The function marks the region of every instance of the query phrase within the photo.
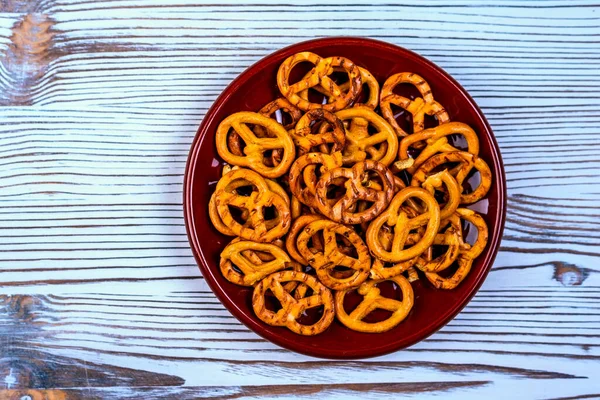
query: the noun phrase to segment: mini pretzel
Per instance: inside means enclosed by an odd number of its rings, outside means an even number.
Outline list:
[[[492,175],[488,165],[479,157],[470,153],[459,151],[447,153],[440,153],[430,158],[420,166],[418,170],[413,175],[411,183],[412,186],[419,186],[434,169],[439,166],[448,163],[461,163],[450,171],[458,184],[461,194],[460,204],[471,204],[476,202],[485,197],[491,186]],[[480,182],[477,188],[470,193],[464,195],[463,183],[473,168],[480,172]]]
[[[398,147],[398,138],[391,126],[386,121],[370,108],[366,106],[358,106],[337,112],[336,115],[341,121],[352,120],[352,128],[346,131],[346,145],[343,152],[345,164],[358,162],[370,158],[387,166],[391,164],[395,159]],[[368,130],[369,125],[377,129],[377,133],[371,134]],[[382,145],[382,151],[377,151],[375,145]],[[357,128],[356,123],[365,129]]]
[[[406,170],[412,174],[423,163],[432,156],[440,152],[452,152],[460,151],[448,143],[447,136],[455,134],[462,135],[466,140],[468,148],[466,151],[477,156],[479,152],[479,141],[477,135],[474,130],[464,123],[458,122],[451,122],[415,133],[403,138],[400,143],[399,152],[399,160],[407,160],[409,156],[408,152],[411,146],[417,143],[426,142],[426,147],[419,153],[412,166]]]
[[[386,280],[373,280],[363,283],[357,290],[359,294],[363,296],[363,300],[353,311],[348,314],[344,308],[344,299],[348,290],[338,291],[335,295],[335,307],[338,320],[347,327],[355,331],[371,333],[379,333],[388,331],[404,320],[412,308],[414,303],[414,296],[412,287],[406,278],[401,275],[387,279],[397,284],[400,288],[402,292],[402,301],[381,296],[380,291],[377,285]],[[363,319],[376,309],[382,309],[392,312],[392,315],[384,321],[372,323],[366,322]]]
[[[305,227],[310,223],[319,220],[323,220],[324,218],[318,215],[310,214],[300,216],[300,217],[295,220],[290,229],[285,242],[286,248],[289,254],[294,260],[303,265],[309,265],[308,261],[302,256],[298,250],[297,245],[298,240],[298,236]]]
[[[292,104],[305,111],[316,109],[324,109],[328,111],[337,111],[346,107],[354,101],[360,92],[362,86],[361,75],[357,66],[351,61],[343,57],[330,57],[324,59],[313,53],[307,52],[301,52],[287,58],[281,65],[277,74],[277,83],[280,91]],[[327,104],[322,104],[312,103],[307,100],[302,99],[299,93],[319,85],[331,95],[333,101]],[[316,66],[301,80],[291,85],[289,83],[289,75],[294,66],[301,62],[312,62]],[[333,72],[334,67],[342,67],[348,74],[350,86],[347,92],[343,93],[341,88],[327,75]]]
[[[370,224],[366,234],[367,243],[372,254],[383,261],[396,263],[409,260],[423,253],[433,242],[438,231],[440,223],[440,210],[437,202],[431,194],[422,188],[410,187],[397,192],[386,211],[373,220]],[[416,217],[411,217],[400,207],[411,198],[418,198],[425,203],[427,210]],[[393,228],[394,232],[391,249],[386,250],[379,237],[383,224]],[[426,225],[426,229],[419,241],[409,248],[404,248],[411,231]]]
[[[443,220],[450,217],[455,212],[459,205],[461,200],[461,188],[459,188],[458,184],[452,175],[446,170],[444,170],[435,174],[428,176],[421,185],[426,190],[431,194],[434,195],[436,189],[440,189],[445,185],[448,200],[440,212],[440,219]]]
[[[486,223],[480,215],[470,209],[458,208],[457,213],[460,218],[468,221],[476,227],[478,232],[478,236],[474,244],[470,245],[463,242],[462,230],[459,236],[461,249],[459,252],[457,259],[459,267],[455,273],[450,278],[444,278],[433,272],[425,272],[427,278],[436,288],[450,290],[458,286],[464,279],[471,269],[474,259],[480,255],[486,247],[488,239],[488,229]]]
[[[230,172],[220,179],[217,185],[214,196],[218,215],[224,224],[236,235],[248,240],[263,242],[270,242],[283,236],[289,230],[291,219],[289,205],[281,196],[270,190],[267,181],[254,171],[240,168]],[[235,185],[237,180],[251,183],[255,189],[248,197],[229,190],[230,185]],[[229,206],[247,210],[249,214],[249,226],[243,225],[233,218]],[[264,217],[264,208],[274,206],[278,218],[275,226],[269,226]]]
[[[333,220],[347,224],[359,224],[373,219],[388,206],[394,194],[394,177],[390,170],[380,163],[372,160],[366,160],[355,164],[352,168],[336,168],[322,175],[316,187],[316,201],[319,211]],[[333,204],[328,203],[328,188],[338,178],[346,178],[344,185],[346,190],[345,195]],[[382,190],[377,190],[371,187],[364,187],[363,182],[369,172],[375,173],[383,184]],[[364,211],[350,212],[349,209],[359,200],[372,202],[371,206]]]
[[[404,137],[409,135],[397,123],[390,105],[393,104],[402,108],[412,114],[413,126],[413,133],[421,132],[424,128],[424,118],[425,114],[436,117],[440,125],[447,123],[450,119],[442,105],[435,101],[428,83],[424,79],[418,75],[413,73],[404,72],[393,75],[388,78],[383,85],[380,97],[380,108],[385,119],[389,122],[400,137]],[[405,97],[394,94],[393,90],[398,84],[407,83],[414,85],[419,91],[422,97],[411,100]]]
[[[230,164],[251,168],[265,177],[274,178],[281,176],[289,169],[295,157],[295,148],[292,140],[285,128],[275,121],[258,113],[246,112],[239,112],[231,115],[221,122],[217,130],[215,139],[218,153],[224,160]],[[246,145],[243,150],[244,156],[236,155],[229,149],[227,138],[231,128],[239,135]],[[283,151],[281,161],[275,166],[269,166],[265,164],[264,153],[269,150],[273,151],[278,149]],[[259,138],[246,124],[260,125],[276,137]]]
[[[248,241],[237,241],[231,243],[225,247],[221,254],[220,267],[225,278],[229,281],[236,284],[244,286],[251,286],[271,273],[287,268],[291,261],[288,255],[281,249],[275,245],[271,244]],[[272,256],[273,260],[265,262],[254,252],[259,252],[266,253]],[[235,271],[234,266],[238,268],[241,272]],[[251,250],[251,252],[244,254],[246,250]]]
[[[316,271],[321,282],[328,287],[335,290],[341,290],[357,286],[367,279],[371,265],[371,260],[367,247],[355,231],[347,226],[323,219],[310,222],[299,235],[297,241],[297,248],[300,253]],[[339,248],[335,234],[343,235],[355,249],[357,254],[357,258],[349,256]],[[323,236],[323,251],[308,247],[309,239],[321,232]],[[342,266],[353,270],[351,275],[341,277],[334,273],[337,266]]]
[[[258,318],[269,325],[280,326],[285,326],[295,333],[308,336],[322,333],[330,326],[334,318],[334,300],[330,291],[313,277],[305,273],[293,271],[282,271],[271,274],[264,279],[255,287],[252,298],[253,309]],[[286,291],[282,284],[291,281],[296,281],[311,288],[313,293],[310,297],[296,298]],[[321,306],[325,307],[319,321],[312,325],[303,325],[297,321],[306,310]],[[265,305],[265,293],[269,289],[280,303],[282,308],[276,312],[268,310]]]
[[[292,165],[289,172],[289,187],[294,197],[298,199],[301,203],[311,207],[317,207],[315,199],[317,179],[316,166],[321,165],[320,173],[324,173],[342,166],[342,157],[340,152],[336,152],[331,155],[322,153],[308,153],[298,158]]]
[[[294,142],[299,148],[299,154],[304,154],[312,150],[311,148],[326,144],[333,144],[331,152],[341,151],[344,147],[346,139],[342,122],[332,113],[324,109],[314,109],[307,112],[298,122],[292,136]],[[312,134],[312,125],[319,121],[325,121],[331,129],[330,131],[320,132],[316,134]]]

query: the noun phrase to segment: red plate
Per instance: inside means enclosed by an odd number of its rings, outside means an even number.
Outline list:
[[[316,357],[349,359],[378,356],[410,346],[426,338],[441,328],[462,310],[484,281],[497,253],[504,225],[506,202],[505,176],[499,149],[488,122],[474,101],[458,83],[440,68],[418,55],[400,47],[370,39],[344,37],[312,40],[287,47],[264,58],[246,70],[229,85],[210,108],[199,128],[191,148],[186,168],[184,188],[184,207],[186,227],[193,252],[204,277],[213,291],[229,311],[244,324],[258,334],[276,344],[297,352]],[[240,287],[225,280],[218,269],[219,253],[231,239],[220,234],[212,227],[207,211],[209,199],[220,176],[222,162],[216,152],[214,137],[218,124],[230,114],[241,111],[258,111],[263,105],[280,96],[276,83],[276,72],[281,62],[290,55],[303,51],[310,51],[322,56],[343,56],[368,69],[381,84],[392,74],[400,72],[414,72],[422,76],[430,85],[436,100],[446,108],[451,120],[467,123],[478,133],[480,140],[480,155],[493,171],[493,185],[486,199],[471,207],[483,214],[490,230],[490,237],[487,248],[475,262],[469,275],[456,289],[451,291],[437,290],[422,279],[414,284],[415,304],[408,317],[399,325],[386,333],[372,334],[355,332],[335,321],[327,331],[319,335],[311,337],[297,335],[283,327],[272,327],[259,320],[253,313],[251,302],[251,288]]]

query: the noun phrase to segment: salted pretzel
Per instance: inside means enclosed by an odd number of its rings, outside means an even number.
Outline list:
[[[288,177],[290,190],[295,198],[304,204],[310,207],[316,207],[316,185],[318,180],[317,173],[317,167],[320,166],[320,172],[323,173],[342,166],[342,157],[340,152],[336,152],[331,155],[322,153],[308,153],[298,158],[291,166]]]
[[[295,129],[291,135],[300,155],[310,152],[313,147],[317,147],[323,145],[331,145],[331,152],[335,152],[340,151],[344,148],[346,140],[344,131],[344,127],[342,123],[335,114],[324,109],[312,109],[302,116],[298,122]],[[329,130],[312,134],[312,125],[316,122],[322,122],[326,122]]]
[[[373,255],[383,261],[396,263],[409,260],[423,253],[433,242],[438,231],[440,223],[440,211],[438,203],[432,195],[424,189],[415,187],[409,187],[397,193],[386,210],[371,222],[367,230],[366,239],[370,250]],[[411,198],[419,199],[424,202],[427,210],[412,218],[400,207]],[[384,225],[393,228],[394,234],[391,249],[387,251],[380,239],[380,232]],[[404,248],[412,230],[425,226],[425,231],[418,242],[408,248]]]
[[[249,112],[239,112],[231,115],[221,122],[217,130],[215,140],[218,154],[229,164],[250,168],[268,178],[276,178],[287,172],[295,157],[295,148],[292,139],[284,127],[272,119],[257,113]],[[243,150],[244,156],[234,154],[229,148],[228,135],[232,129],[246,143]],[[282,150],[280,162],[275,166],[265,165],[264,152]],[[261,125],[275,137],[259,138],[246,124]],[[240,149],[234,149],[239,153]]]
[[[335,114],[340,120],[344,121],[351,120],[352,122],[350,129],[346,131],[346,145],[343,152],[345,164],[359,162],[369,158],[388,166],[395,160],[398,149],[398,138],[391,126],[385,120],[369,107],[365,106],[357,106],[339,111]],[[371,126],[376,129],[376,133],[370,133],[368,127]],[[380,149],[375,148],[379,145]]]
[[[460,219],[468,221],[476,227],[478,234],[476,241],[471,245],[464,242],[462,231],[461,229],[459,237],[460,243],[460,250],[457,259],[459,267],[451,277],[447,278],[443,278],[435,272],[426,272],[425,275],[430,282],[438,289],[453,289],[461,283],[469,272],[472,266],[473,261],[482,253],[486,246],[488,241],[488,230],[487,225],[482,217],[471,209],[459,208],[456,212]]]
[[[287,58],[280,66],[277,75],[277,84],[281,93],[288,99],[290,103],[305,111],[316,109],[323,109],[334,112],[343,109],[354,102],[361,90],[362,84],[361,75],[359,69],[353,62],[346,58],[342,57],[336,57],[322,58],[314,53],[306,52],[301,52]],[[325,104],[312,103],[302,98],[299,93],[316,86],[320,86],[331,95],[332,102]],[[290,85],[289,78],[291,72],[295,65],[303,62],[310,62],[316,66],[300,81]],[[332,73],[336,67],[342,68],[347,72],[350,84],[348,90],[344,93],[342,90],[328,75]]]
[[[220,268],[223,275],[227,280],[238,285],[247,286],[251,286],[268,275],[272,273],[289,267],[291,260],[285,252],[277,246],[273,244],[263,243],[259,243],[251,241],[234,241],[226,246],[220,256]],[[269,254],[273,259],[269,261],[264,261],[261,257],[257,255],[257,252]],[[233,267],[236,266],[239,272]]]
[[[421,165],[432,156],[441,152],[449,152],[460,151],[448,143],[447,137],[450,135],[461,135],[465,138],[467,145],[467,152],[476,155],[479,153],[479,141],[477,135],[473,129],[464,123],[458,122],[451,122],[428,129],[412,134],[403,138],[400,143],[399,152],[398,156],[400,160],[407,160],[409,157],[409,149],[417,143],[425,142],[426,145],[414,161],[412,166],[406,170],[412,174]]]
[[[453,176],[446,170],[427,176],[421,184],[421,186],[431,194],[434,195],[436,190],[445,187],[447,200],[440,212],[440,219],[443,220],[454,214],[461,201],[461,189]]]
[[[352,168],[336,168],[322,175],[316,186],[316,203],[320,212],[335,221],[347,224],[358,224],[371,220],[387,207],[394,194],[394,177],[390,170],[380,163],[372,160],[366,160],[355,164]],[[346,190],[345,195],[332,204],[328,201],[328,189],[339,178],[347,179],[344,184]],[[375,173],[382,183],[382,190],[377,190],[371,187],[365,187],[362,182],[368,173]],[[362,212],[352,212],[348,209],[359,200],[372,202],[371,206]]]
[[[460,189],[461,195],[460,204],[471,204],[483,199],[491,187],[492,176],[488,165],[479,157],[468,152],[456,151],[457,152],[440,153],[430,158],[419,167],[412,177],[411,186],[420,186],[431,173],[435,169],[444,164],[451,163],[458,163],[460,164],[449,171],[454,177]],[[463,183],[473,169],[477,170],[480,174],[480,184],[470,193],[464,194]]]
[[[357,286],[367,279],[371,265],[371,258],[364,242],[354,230],[341,224],[328,220],[323,219],[311,222],[304,227],[297,240],[297,249],[304,259],[316,270],[319,280],[328,287],[335,290],[341,290]],[[340,250],[336,235],[344,236],[355,249],[357,256],[353,257]],[[309,241],[318,234],[322,234],[324,247],[321,251],[309,247]],[[344,267],[352,270],[351,274],[340,276],[335,273],[336,267]]]
[[[422,131],[425,125],[424,120],[425,114],[435,117],[440,125],[447,123],[450,119],[447,113],[442,105],[435,101],[429,85],[423,78],[416,74],[407,72],[403,72],[390,76],[385,82],[382,88],[380,98],[380,108],[383,115],[401,138],[410,135],[400,127],[395,119],[391,104],[398,106],[412,114],[413,130],[412,134]],[[405,83],[412,84],[418,89],[422,97],[418,97],[413,100],[393,93],[394,88],[398,85]]]
[[[412,287],[406,278],[401,275],[384,280],[371,280],[361,284],[357,290],[359,294],[363,296],[361,303],[351,312],[347,313],[344,307],[344,299],[349,290],[342,290],[335,293],[335,305],[336,315],[339,321],[347,327],[355,331],[371,333],[379,333],[388,331],[404,320],[412,308],[414,303],[414,296]],[[402,301],[390,298],[383,297],[377,285],[387,280],[391,281],[398,285],[402,293]],[[380,322],[365,322],[364,320],[370,313],[377,309],[382,309],[392,313],[390,317]]]
[[[289,203],[285,201],[282,197],[271,190],[265,179],[254,171],[240,168],[232,171],[221,178],[217,184],[214,196],[218,215],[223,223],[236,235],[248,240],[263,242],[270,242],[285,235],[289,229],[291,222]],[[229,190],[230,185],[235,185],[237,180],[251,183],[254,189],[247,197]],[[249,226],[243,225],[236,221],[231,213],[230,206],[248,211]],[[264,209],[271,206],[275,208],[277,216],[277,223],[271,228],[265,220]]]
[[[298,334],[310,336],[322,333],[330,326],[334,318],[334,303],[333,296],[328,288],[319,282],[314,277],[302,272],[292,271],[279,271],[268,276],[255,287],[252,298],[252,305],[257,317],[267,324],[275,326],[284,326]],[[312,295],[308,297],[297,298],[284,289],[283,283],[295,281],[307,286],[312,290]],[[311,325],[304,325],[298,321],[305,311],[320,306],[324,307],[321,318],[315,323]],[[281,309],[276,312],[266,309],[265,296],[268,289],[275,296],[281,305]]]
[[[307,225],[312,222],[325,219],[321,216],[313,214],[307,214],[299,217],[294,221],[290,229],[286,239],[285,244],[287,250],[289,254],[294,260],[303,265],[309,265],[308,261],[301,255],[297,247],[298,236]],[[315,250],[323,250],[322,248]],[[313,242],[313,249],[315,245]]]

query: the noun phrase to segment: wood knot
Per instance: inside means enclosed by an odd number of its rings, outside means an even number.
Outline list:
[[[54,21],[44,14],[26,14],[22,20],[14,24],[12,30],[11,43],[0,57],[0,61],[3,65],[4,73],[0,72],[0,105],[29,105],[33,103],[32,98],[35,94],[38,86],[45,74],[52,58],[50,50],[53,43],[53,38],[56,33],[52,28]]]
[[[588,277],[589,273],[587,270],[576,266],[577,265],[562,263],[555,263],[554,268],[554,273],[553,278],[560,283],[565,286],[578,286],[582,284],[584,280]]]

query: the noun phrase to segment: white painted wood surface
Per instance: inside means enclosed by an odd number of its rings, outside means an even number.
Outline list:
[[[600,94],[600,7],[589,1],[458,1],[440,0],[368,2],[281,1],[221,2],[137,0],[0,0],[0,381],[0,398],[88,399],[229,398],[400,398],[600,398]],[[188,246],[182,214],[182,180],[188,149],[203,115],[220,92],[241,71],[270,52],[301,40],[332,35],[368,36],[401,45],[422,54],[448,71],[472,94],[488,118],[500,143],[507,171],[510,204],[501,252],[481,291],[455,320],[435,335],[410,349],[375,359],[358,362],[322,361],[284,351],[248,331],[223,308],[203,281]]]

